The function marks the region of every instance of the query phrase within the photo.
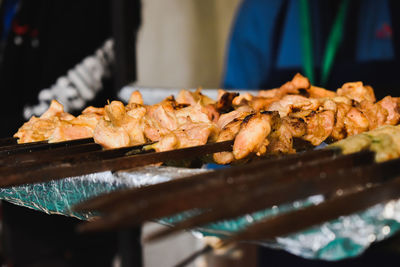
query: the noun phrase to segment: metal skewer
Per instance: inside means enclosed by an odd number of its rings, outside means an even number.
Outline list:
[[[222,220],[231,219],[241,215],[259,211],[269,207],[302,199],[312,195],[321,194],[325,195],[327,199],[331,196],[336,196],[336,191],[340,189],[340,192],[383,182],[396,176],[400,172],[399,161],[392,161],[385,163],[379,164],[372,166],[361,166],[328,174],[324,173],[324,178],[312,177],[291,182],[266,189],[261,188],[253,190],[249,193],[234,196],[224,199],[204,212],[179,223],[173,227],[153,234],[148,237],[148,240],[154,240],[165,236],[180,230],[196,228],[206,224]]]
[[[94,143],[89,143],[85,144],[69,146],[64,146],[42,151],[33,151],[29,153],[22,153],[12,154],[8,156],[4,157],[0,157],[0,168],[16,166],[20,169],[22,164],[31,163],[36,163],[50,161],[55,161],[61,158],[71,157],[72,156],[81,153],[86,153],[96,151],[101,151],[102,147],[98,144]]]
[[[8,137],[6,138],[1,138],[0,141],[0,147],[6,146],[13,145],[17,144],[17,138],[12,137]]]
[[[272,239],[278,236],[284,236],[339,217],[339,216],[348,215],[363,210],[376,204],[395,199],[400,197],[400,177],[397,177],[392,180],[360,191],[356,191],[321,203],[317,205],[308,207],[284,214],[276,216],[254,224],[243,231],[223,241],[221,245],[226,245],[235,242],[246,240],[263,240]]]
[[[292,167],[300,166],[308,162],[328,158],[332,159],[336,154],[340,153],[339,150],[318,150],[300,154],[286,155],[285,157],[276,159],[262,160],[244,165],[240,166],[235,166],[210,173],[200,174],[185,178],[140,188],[123,190],[99,196],[77,205],[73,208],[77,211],[94,210],[101,211],[105,211],[116,208],[115,206],[125,202],[129,202],[133,203],[137,201],[143,200],[143,198],[158,197],[168,194],[174,194],[177,190],[181,190],[193,188],[198,185],[202,185],[206,186],[210,183],[216,186],[223,186],[247,179],[248,175],[257,171],[263,172],[267,169],[280,171],[282,167],[294,166]]]
[[[142,200],[125,202],[119,203],[117,208],[110,210],[99,209],[105,213],[105,216],[98,220],[82,226],[80,230],[90,230],[111,229],[121,227],[128,227],[133,225],[137,225],[145,221],[175,214],[187,210],[199,208],[224,207],[230,199],[234,204],[236,198],[240,196],[245,200],[258,190],[262,190],[261,192],[268,201],[275,204],[276,194],[279,200],[286,202],[299,197],[306,197],[308,193],[321,190],[319,174],[323,169],[325,174],[334,173],[339,168],[343,168],[370,163],[374,160],[372,154],[367,152],[361,152],[361,153],[339,157],[335,160],[332,159],[313,164],[306,164],[282,173],[273,172],[255,173],[247,173],[248,179],[236,184],[225,184],[225,189],[220,185],[216,187],[209,184],[202,186],[196,185],[191,189],[178,190],[156,194],[156,197],[145,197],[141,194]],[[295,192],[303,182],[308,180],[308,185],[313,186],[314,191],[307,190]],[[332,179],[328,179],[324,188],[328,191],[332,186]],[[291,190],[292,194],[286,195],[284,190]],[[341,183],[354,185],[349,181],[345,180]],[[308,172],[312,176],[301,177]],[[327,168],[331,165],[331,169]],[[235,179],[233,175],[231,179]],[[270,198],[268,194],[272,194]],[[269,206],[261,206],[264,208]]]
[[[46,141],[19,144],[4,146],[0,147],[0,156],[7,156],[20,153],[29,153],[35,151],[43,151],[56,148],[62,147],[66,147],[84,144],[90,143],[94,143],[92,138],[86,138],[84,139],[79,139],[68,141],[59,142],[53,143],[49,143]]]
[[[177,160],[190,159],[195,157],[212,153],[232,150],[233,141],[224,141],[226,142],[212,143],[201,146],[191,147],[162,152],[149,152],[145,151],[140,154],[126,156],[127,151],[120,155],[122,153],[112,154],[116,151],[109,150],[97,151],[87,154],[80,154],[75,157],[69,158],[68,161],[64,158],[57,161],[45,162],[37,164],[26,164],[18,167],[6,167],[0,169],[1,176],[0,183],[0,187],[6,187],[19,185],[29,183],[45,182],[51,180],[75,176],[104,171],[114,171],[127,169],[162,162],[168,160]],[[132,148],[122,148],[123,151]]]

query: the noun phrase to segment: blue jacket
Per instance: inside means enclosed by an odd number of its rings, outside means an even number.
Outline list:
[[[302,60],[299,0],[244,0],[239,7],[232,30],[228,47],[226,66],[222,87],[227,88],[270,88],[284,82],[294,75],[294,71],[301,71]],[[339,49],[330,80],[336,80],[340,82],[362,79],[364,75],[371,78],[371,71],[378,62],[385,63],[393,62],[395,58],[390,7],[390,1],[365,0],[357,2],[351,2],[352,8],[348,13],[345,28],[344,39]],[[314,66],[319,69],[327,35],[332,24],[326,21],[327,16],[334,17],[335,13],[325,6],[328,1],[311,0],[310,4],[313,27]],[[375,79],[371,79],[371,83],[380,83]],[[341,85],[330,82],[332,86]],[[278,75],[283,73],[288,75]]]

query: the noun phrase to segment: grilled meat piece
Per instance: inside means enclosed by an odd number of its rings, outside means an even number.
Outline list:
[[[129,136],[125,129],[121,127],[114,126],[111,121],[108,121],[102,118],[97,125],[94,132],[94,141],[99,144],[100,144],[105,148],[116,148],[120,147],[129,146],[130,142]]]
[[[299,138],[303,136],[307,133],[307,126],[305,122],[302,118],[297,118],[289,116],[290,117],[285,117],[281,119],[281,124],[286,127],[292,136],[295,137]]]
[[[281,98],[286,95],[291,94],[298,94],[300,93],[299,89],[307,89],[310,87],[310,83],[308,79],[300,74],[298,72],[291,81],[287,82],[284,84],[279,88],[274,89],[270,90],[261,90],[258,95],[258,96],[268,98]]]
[[[93,137],[96,143],[100,144],[106,148],[116,148],[125,146],[142,144],[146,142],[143,129],[142,117],[145,115],[146,109],[138,104],[134,109],[132,104],[130,104],[128,113],[122,102],[118,101],[112,101],[110,104],[105,106],[105,117],[98,124],[95,129]]]
[[[198,103],[200,103],[200,105],[205,106],[210,104],[214,104],[217,102],[202,93],[201,92],[201,88],[199,88],[194,92],[193,92],[186,90],[181,90],[178,95],[176,99],[177,102],[181,104],[194,105]]]
[[[316,99],[307,98],[299,95],[287,95],[283,97],[279,101],[272,103],[268,109],[270,111],[278,111],[280,116],[283,117],[287,116],[291,113],[296,111],[305,110],[317,110],[321,103]]]
[[[336,96],[336,93],[332,91],[328,90],[325,89],[320,87],[315,86],[311,86],[306,90],[308,94],[308,97],[313,98],[332,98]]]
[[[398,98],[394,98],[390,96],[386,96],[376,104],[383,108],[387,111],[387,117],[385,123],[385,124],[392,125],[396,125],[400,120],[400,109],[398,101]]]
[[[62,104],[55,100],[52,100],[48,110],[41,115],[40,118],[43,119],[50,119],[56,117],[57,117],[62,120],[71,120],[75,117],[74,116],[68,113],[64,112],[64,108],[63,108]]]
[[[365,100],[360,102],[357,106],[358,109],[364,114],[368,121],[370,130],[374,129],[385,124],[386,121],[388,116],[388,111],[379,104],[377,103],[373,103]]]
[[[59,117],[47,118],[49,119],[40,118],[33,116],[29,121],[23,124],[23,125],[14,136],[14,137],[18,138],[18,143],[36,142],[37,141],[48,140],[56,128],[60,123]]]
[[[301,119],[285,117],[282,120],[280,124],[277,128],[272,131],[268,138],[269,143],[267,149],[268,154],[281,154],[294,153],[296,152],[293,146],[293,138],[295,134],[297,138],[298,137],[303,136],[306,131],[306,127],[305,123]]]
[[[144,101],[143,103],[143,98],[140,92],[138,91],[134,91],[131,95],[129,100],[128,103],[129,104],[138,104],[143,105]]]
[[[237,107],[248,105],[249,105],[249,102],[255,97],[249,93],[244,93],[235,97],[232,101],[232,105],[236,106]]]
[[[293,146],[293,137],[299,138],[303,137],[307,131],[307,126],[304,120],[300,118],[290,117],[283,117],[280,123],[276,130],[273,130],[271,134],[268,136],[269,144],[266,151],[270,154],[278,154],[295,153],[296,151]]]
[[[228,92],[223,90],[219,90],[219,96],[216,105],[216,110],[220,113],[224,113],[228,112],[232,110],[232,102],[238,95],[239,97],[239,93]]]
[[[197,146],[206,144],[211,134],[214,129],[213,125],[209,123],[187,123],[187,124],[180,126],[177,130],[173,131],[179,143],[176,148],[183,148],[193,146]]]
[[[254,110],[250,107],[246,105],[239,107],[239,108],[228,113],[222,114],[219,118],[216,124],[218,128],[223,129],[227,124],[231,122],[237,118],[239,118],[243,117],[243,118],[253,112]]]
[[[246,112],[242,112],[244,113],[236,113],[237,117],[236,117],[231,121],[224,126],[220,132],[218,136],[217,141],[218,142],[226,141],[235,139],[235,138],[239,131],[243,120],[250,114]],[[220,153],[215,153],[213,156],[215,162],[221,164],[226,164],[230,163],[235,160],[235,158],[232,152],[218,152]],[[231,113],[234,112],[233,110]]]
[[[220,111],[218,110],[216,101],[213,100],[207,96],[202,94],[201,92],[201,88],[198,88],[195,92],[191,92],[187,90],[181,90],[177,97],[176,102],[182,105],[192,106],[199,105],[202,107],[202,112],[206,114],[210,120],[215,122],[218,120]],[[226,91],[221,90],[221,92],[225,92]]]
[[[241,124],[240,129],[235,139],[233,147],[233,154],[236,159],[242,159],[252,153],[254,153],[260,156],[266,154],[266,148],[269,142],[267,138],[272,129],[280,118],[277,112],[258,112],[260,113],[251,114],[245,117]]]
[[[18,138],[18,143],[23,143],[47,140],[50,142],[57,142],[75,139],[85,138],[93,136],[93,131],[101,115],[95,114],[101,111],[91,107],[87,108],[84,113],[76,118],[71,114],[64,112],[63,106],[55,100],[53,100],[48,110],[38,118],[34,116],[20,128],[14,136]]]
[[[361,133],[365,131],[368,131],[369,127],[369,123],[368,120],[362,112],[357,109],[353,107],[347,112],[345,119],[344,117],[344,121],[345,127],[348,137],[349,136]]]
[[[350,82],[348,83],[344,83],[342,87],[337,90],[337,95],[341,96],[345,96],[358,102],[360,102],[364,100],[371,102],[375,102],[376,100],[374,92],[371,86],[364,86],[362,82]]]
[[[335,113],[330,110],[319,112],[313,112],[310,116],[306,117],[307,131],[306,135],[302,137],[304,140],[309,141],[312,145],[317,146],[319,145],[331,135],[334,126],[335,118]]]
[[[253,96],[248,93],[244,93],[246,94],[240,95],[238,96],[233,99],[232,104],[236,107],[248,106],[252,109],[256,111],[268,110],[271,104],[275,102],[280,100],[280,98],[276,97],[269,97]]]
[[[352,107],[349,105],[342,103],[337,103],[337,107],[336,118],[334,126],[331,135],[332,139],[336,140],[340,140],[346,137],[347,136],[347,132],[345,127],[345,123],[344,121],[347,114]]]

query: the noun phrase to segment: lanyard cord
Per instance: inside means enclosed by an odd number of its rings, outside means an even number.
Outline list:
[[[311,20],[309,4],[308,0],[300,0],[300,12],[301,32],[303,64],[303,70],[306,76],[310,80],[311,84],[315,84],[314,73],[314,69],[313,48],[312,37]]]
[[[338,49],[343,37],[343,30],[346,16],[350,0],[342,0],[332,26],[331,32],[328,37],[326,47],[323,55],[321,67],[321,76],[320,81],[322,86],[326,86],[334,61]],[[312,28],[309,3],[309,0],[300,0],[300,12],[302,45],[303,63],[303,69],[306,75],[312,84],[315,83],[314,66],[312,34]]]

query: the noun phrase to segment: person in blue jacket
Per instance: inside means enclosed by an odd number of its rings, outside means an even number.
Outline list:
[[[400,11],[399,1],[355,0],[244,0],[239,7],[232,30],[229,42],[225,72],[221,87],[228,88],[266,89],[278,86],[291,79],[296,72],[300,72],[311,80],[313,84],[335,90],[345,82],[360,80],[376,89],[378,98],[388,94],[395,96],[400,95],[396,90],[400,84],[397,74],[400,66],[399,61],[400,47],[398,43],[400,23],[397,23],[396,11]]]

